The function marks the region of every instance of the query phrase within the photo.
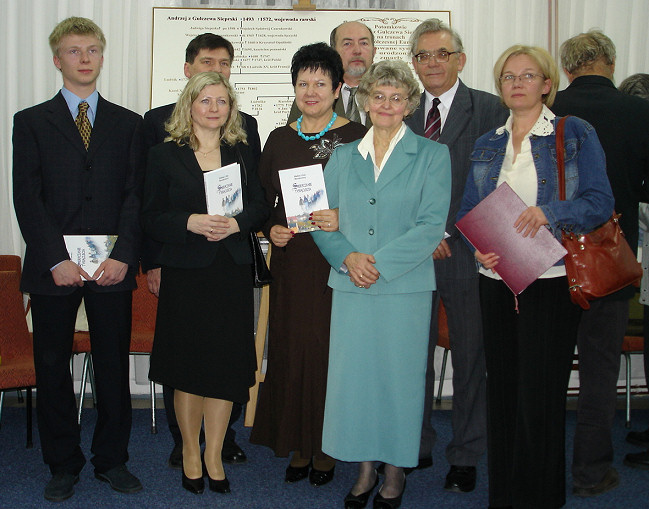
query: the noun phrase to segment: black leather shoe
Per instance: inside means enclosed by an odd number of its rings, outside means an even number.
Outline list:
[[[203,477],[198,478],[194,479],[188,478],[185,473],[183,468],[182,475],[182,486],[187,490],[195,494],[202,494],[204,491],[204,481]]]
[[[632,431],[628,433],[626,437],[626,441],[632,444],[640,447],[649,448],[649,429],[645,430],[646,431],[636,432]]]
[[[458,493],[463,492],[470,492],[474,490],[476,482],[476,467],[472,466],[461,466],[451,465],[450,469],[446,477],[444,488],[445,490]]]
[[[610,467],[603,478],[599,483],[589,486],[580,486],[573,483],[573,494],[582,497],[587,497],[596,496],[611,490],[619,485],[619,475],[615,468]]]
[[[371,494],[378,484],[379,479],[377,470],[376,473],[375,481],[372,487],[367,491],[358,495],[354,495],[350,492],[346,496],[344,500],[344,505],[345,509],[362,509],[366,507],[368,501]]]
[[[230,484],[226,476],[226,478],[222,480],[216,480],[208,477],[208,482],[210,490],[218,493],[225,494],[231,493]]]
[[[405,475],[409,475],[411,473],[416,470],[420,470],[432,467],[433,463],[432,457],[424,457],[419,459],[418,465],[415,467],[405,467],[404,470]]]
[[[44,498],[49,501],[58,502],[68,499],[74,494],[74,486],[79,480],[79,475],[63,472],[54,474],[47,484],[44,491]]]
[[[381,495],[380,490],[375,496],[373,500],[373,509],[396,509],[400,507],[403,495],[405,491],[406,487],[406,480],[404,477],[404,482],[403,487],[401,493],[397,497],[391,498],[385,498]]]
[[[627,466],[631,467],[645,470],[649,470],[649,450],[644,452],[636,453],[630,453],[625,456],[624,463]]]
[[[303,467],[294,467],[290,465],[286,468],[285,479],[285,483],[292,483],[297,482],[308,477],[311,463]]]
[[[178,443],[180,444],[175,444],[168,459],[168,466],[173,469],[180,470],[182,469],[182,443]]]
[[[227,442],[223,444],[222,457],[223,463],[232,464],[239,464],[247,462],[247,457],[243,450],[233,441],[231,442]]]
[[[330,469],[331,470],[325,471],[314,468],[310,469],[309,478],[310,484],[316,487],[322,486],[328,483],[333,479],[334,475],[335,466]]]
[[[108,482],[113,490],[123,493],[134,493],[142,490],[142,485],[136,476],[130,473],[125,465],[120,465],[102,473],[95,471],[95,477],[104,482]]]

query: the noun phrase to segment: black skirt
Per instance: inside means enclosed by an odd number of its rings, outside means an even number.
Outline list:
[[[256,359],[254,347],[254,305],[251,266],[235,264],[226,249],[219,249],[212,266],[199,269],[180,269],[163,265],[154,343],[151,358],[149,378],[154,381],[191,394],[243,403],[249,400],[249,389],[255,382]]]

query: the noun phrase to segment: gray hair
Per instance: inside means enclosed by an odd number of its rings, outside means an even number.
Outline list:
[[[411,55],[415,56],[418,43],[421,36],[427,33],[433,33],[443,31],[449,33],[453,41],[455,48],[452,50],[462,53],[464,52],[462,41],[458,33],[451,28],[442,21],[436,18],[432,18],[422,22],[413,32],[410,37],[409,42]]]
[[[385,60],[373,64],[361,79],[356,96],[358,103],[361,108],[366,109],[367,103],[370,95],[375,87],[380,86],[392,86],[396,88],[405,88],[408,94],[407,107],[409,112],[407,116],[415,111],[419,104],[421,95],[418,83],[408,65],[401,60]]]
[[[637,96],[645,100],[649,100],[649,74],[642,73],[638,73],[628,77],[619,85],[618,89],[625,94]]]
[[[615,46],[611,39],[605,35],[601,30],[593,29],[587,32],[577,35],[565,41],[561,46],[560,51],[561,65],[568,73],[575,74],[579,71],[589,69],[596,63],[601,60],[607,65],[613,65],[616,57],[616,51]]]

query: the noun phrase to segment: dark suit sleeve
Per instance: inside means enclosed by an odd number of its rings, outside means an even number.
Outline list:
[[[187,222],[189,217],[196,210],[182,210],[177,206],[173,208],[170,190],[174,183],[174,170],[177,169],[176,161],[170,157],[170,150],[167,143],[159,145],[150,150],[147,165],[142,211],[142,221],[145,233],[155,241],[159,243],[184,244],[197,241],[201,237],[187,230]]]
[[[63,238],[63,232],[47,210],[42,197],[43,189],[43,179],[40,150],[36,135],[33,131],[26,114],[22,112],[14,115],[13,144],[13,195],[16,214],[24,240],[34,254],[33,258],[37,264],[39,273],[45,273],[58,263],[69,259]]]
[[[142,132],[143,132],[143,154],[146,159],[151,148],[158,144],[163,142],[166,135],[164,124],[167,120],[166,115],[168,110],[173,110],[173,108],[166,107],[164,108],[158,108],[148,111],[144,116]],[[159,268],[159,265],[154,262],[161,250],[162,244],[152,239],[149,235],[145,235],[143,239],[141,261],[142,271],[145,273],[154,268]]]
[[[261,154],[261,147],[260,138],[258,130],[258,124],[255,118],[248,114],[242,112],[244,130],[246,131],[247,135],[248,146],[251,148],[253,157],[254,157],[255,161],[258,161]]]
[[[137,269],[139,262],[142,237],[142,231],[140,223],[140,213],[144,176],[144,170],[145,166],[142,147],[142,118],[137,114],[137,120],[131,136],[128,148],[128,165],[126,182],[123,193],[123,199],[120,212],[118,228],[118,239],[111,253],[110,258],[126,263],[131,267]]]

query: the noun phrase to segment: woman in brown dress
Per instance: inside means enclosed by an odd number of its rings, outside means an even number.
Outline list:
[[[313,486],[322,486],[333,478],[335,461],[321,451],[322,430],[328,362],[331,303],[331,290],[327,285],[329,266],[309,234],[292,234],[287,225],[278,174],[280,170],[321,163],[324,168],[335,147],[362,138],[366,130],[363,126],[336,115],[332,108],[340,92],[343,73],[342,62],[337,52],[322,42],[303,47],[294,55],[291,70],[297,105],[303,114],[297,121],[273,131],[267,140],[260,162],[259,173],[269,204],[276,204],[263,231],[273,244],[271,265],[274,281],[270,288],[270,314],[267,373],[260,395],[251,441],[272,448],[277,456],[285,457],[293,453],[285,478],[285,482],[295,482],[308,477]],[[313,213],[313,224],[326,231],[334,231],[338,228],[337,211],[326,210]]]

